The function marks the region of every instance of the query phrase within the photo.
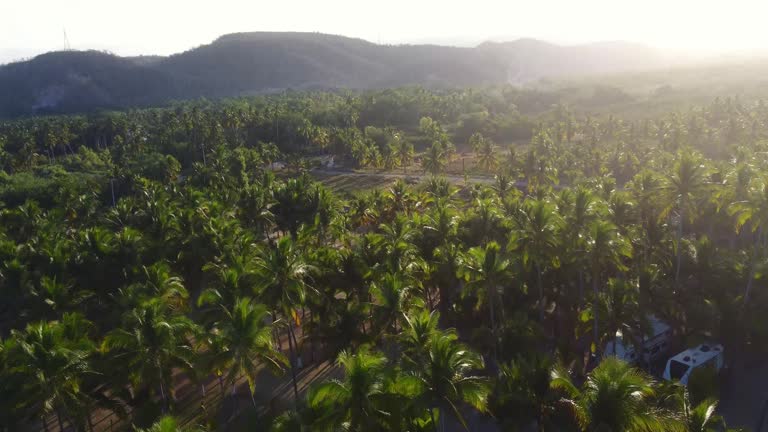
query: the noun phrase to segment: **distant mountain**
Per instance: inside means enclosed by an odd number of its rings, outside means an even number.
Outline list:
[[[519,84],[547,77],[602,74],[635,69],[650,69],[665,65],[663,57],[646,47],[618,42],[575,46],[561,46],[530,39],[501,43],[484,43],[474,48],[453,47],[433,45],[379,45],[359,39],[316,33],[272,33],[259,32],[224,35],[210,44],[167,57],[147,56],[125,58],[94,51],[73,51],[48,53],[27,61],[0,66],[0,117],[47,113],[77,112],[159,104],[175,99],[235,96],[277,91],[283,89],[330,89],[343,88],[362,89],[409,85],[440,86],[464,86],[509,83]]]
[[[512,82],[525,82],[537,80],[543,77],[602,75],[637,70],[647,70],[667,65],[671,63],[659,52],[643,45],[624,42],[603,42],[572,46],[561,46],[533,39],[520,39],[515,41],[498,43],[488,42],[481,44],[477,49],[492,52],[498,58],[503,59],[506,63],[507,79]]]

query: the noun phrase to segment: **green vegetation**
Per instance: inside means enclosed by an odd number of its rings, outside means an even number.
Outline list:
[[[14,430],[57,424],[88,431],[98,415],[110,414],[126,429],[222,428],[247,422],[277,430],[434,431],[486,422],[511,430],[572,431],[706,431],[726,428],[716,411],[716,377],[696,377],[688,389],[650,377],[647,364],[629,365],[615,359],[600,360],[619,329],[627,342],[637,344],[648,332],[650,314],[666,321],[684,345],[708,338],[724,343],[727,354],[765,354],[768,338],[765,230],[768,183],[768,108],[763,102],[722,98],[688,110],[640,120],[590,116],[562,105],[550,105],[548,94],[510,88],[433,91],[409,88],[350,94],[306,93],[85,116],[31,118],[0,123],[0,429]],[[213,405],[181,404],[178,393],[204,395],[210,382],[222,397]],[[330,361],[330,377],[307,379],[306,366]],[[290,390],[287,400],[272,401],[277,384]],[[333,186],[344,177],[363,184]],[[367,169],[361,177],[347,169]]]

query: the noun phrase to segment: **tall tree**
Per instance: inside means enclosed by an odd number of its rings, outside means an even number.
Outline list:
[[[197,326],[187,317],[172,312],[170,307],[159,299],[149,301],[126,313],[123,319],[122,327],[113,330],[107,334],[102,344],[102,349],[108,351],[117,364],[121,366],[135,388],[158,385],[165,411],[168,409],[169,397],[172,390],[172,371],[174,367],[192,368],[192,357],[194,353],[190,338],[198,331]]]
[[[542,274],[546,266],[559,267],[560,261],[556,251],[559,244],[558,236],[563,222],[554,205],[542,200],[526,200],[524,205],[513,219],[514,227],[509,239],[508,250],[519,253],[523,266],[528,270],[534,269],[538,293],[539,320],[544,322],[545,301]]]
[[[707,181],[707,169],[699,157],[693,153],[687,151],[680,153],[670,174],[666,175],[660,189],[665,205],[659,217],[667,217],[673,210],[676,214],[678,231],[677,236],[675,282],[679,281],[681,265],[682,241],[684,234],[684,224],[695,218],[697,207],[705,197],[709,185]]]
[[[499,297],[509,279],[509,271],[510,261],[503,256],[500,246],[495,242],[491,242],[482,247],[476,247],[469,249],[460,262],[458,269],[458,275],[468,283],[464,288],[478,298],[477,306],[487,305],[491,331],[494,342],[494,357],[498,356],[498,340],[496,318],[496,309],[500,306]]]
[[[298,401],[298,391],[295,371],[297,359],[296,354],[298,340],[295,336],[293,324],[300,325],[301,321],[298,308],[304,304],[308,287],[308,280],[313,269],[311,265],[307,263],[303,254],[298,248],[290,237],[282,237],[275,246],[262,248],[256,260],[256,293],[272,309],[273,321],[277,321],[277,310],[281,311],[287,322],[291,369],[294,389],[294,396]]]
[[[211,344],[212,364],[219,371],[227,370],[226,379],[235,392],[235,385],[238,377],[245,376],[247,380],[253,404],[256,405],[254,397],[256,377],[259,369],[259,365],[263,364],[275,371],[281,372],[283,366],[286,362],[274,345],[270,326],[264,323],[269,313],[265,305],[253,304],[249,298],[239,298],[231,308],[221,306],[224,310],[224,318],[216,324],[211,333]]]
[[[651,378],[622,361],[611,357],[602,361],[599,366],[590,373],[581,389],[574,384],[567,371],[561,368],[553,368],[551,386],[569,398],[575,418],[582,431],[670,432],[675,431],[686,432],[685,426],[675,413],[656,407],[654,383]]]

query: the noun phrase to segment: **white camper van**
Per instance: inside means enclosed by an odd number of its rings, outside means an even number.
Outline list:
[[[687,385],[692,372],[697,369],[709,367],[719,371],[723,368],[724,364],[723,346],[719,344],[702,344],[694,348],[689,349],[678,354],[668,360],[663,376],[663,379],[679,381],[682,385]]]
[[[634,345],[628,340],[624,340],[621,330],[617,331],[615,340],[609,341],[606,346],[604,352],[604,357],[614,356],[629,363],[638,363],[641,359],[647,363],[658,359],[664,355],[670,347],[672,336],[672,332],[671,327],[653,315],[647,317],[651,325],[652,332],[642,340],[642,346],[643,348],[642,357],[637,353]]]

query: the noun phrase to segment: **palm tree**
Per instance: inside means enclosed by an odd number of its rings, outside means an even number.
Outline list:
[[[198,427],[181,427],[176,419],[171,416],[164,416],[148,428],[142,429],[138,428],[134,428],[134,432],[202,432],[206,430]]]
[[[393,135],[392,141],[390,144],[391,152],[396,159],[398,164],[403,168],[403,173],[407,175],[407,167],[411,164],[414,154],[414,146],[399,133]]]
[[[677,214],[678,222],[675,282],[679,281],[682,247],[681,242],[684,235],[684,222],[692,220],[696,213],[696,207],[706,195],[707,190],[709,186],[706,179],[707,171],[700,159],[690,152],[680,154],[671,173],[666,176],[660,188],[663,200],[666,204],[659,216],[664,218],[674,210]]]
[[[282,372],[282,367],[286,362],[283,357],[274,347],[270,326],[264,323],[269,313],[265,305],[253,304],[249,298],[238,298],[231,310],[223,306],[224,318],[216,324],[211,333],[212,357],[211,362],[219,370],[228,370],[226,379],[234,391],[237,378],[242,375],[246,377],[249,387],[252,401],[255,407],[254,393],[255,389],[255,381],[258,370],[257,362],[261,364],[265,364],[273,370]]]
[[[421,162],[423,169],[433,175],[437,175],[444,171],[447,164],[448,155],[443,147],[437,143],[433,143],[422,156],[422,160]]]
[[[580,389],[573,383],[567,371],[560,367],[553,368],[551,376],[551,384],[552,388],[563,393],[569,404],[580,430],[593,432],[606,431],[651,432],[687,431],[683,422],[675,413],[657,407],[655,401],[656,393],[653,380],[640,371],[633,368],[623,361],[613,358],[606,358],[591,372]]]
[[[498,297],[508,279],[508,274],[510,263],[502,254],[499,245],[495,242],[491,242],[482,247],[473,247],[465,254],[458,267],[458,276],[466,281],[465,292],[470,292],[478,298],[477,307],[487,303],[489,314],[491,330],[494,340],[494,354],[498,354],[498,340],[497,340],[495,311]]]
[[[601,204],[600,200],[586,187],[579,187],[575,189],[564,189],[558,198],[558,206],[568,230],[566,243],[569,249],[568,257],[572,259],[571,265],[575,265],[578,269],[579,303],[583,302],[584,287],[584,255],[586,237],[585,232],[589,224],[600,216]]]
[[[593,343],[598,345],[599,339],[598,330],[599,308],[595,307],[600,298],[599,291],[602,276],[605,272],[611,269],[622,271],[626,269],[623,260],[631,257],[631,246],[625,238],[619,234],[618,229],[610,222],[602,220],[596,220],[588,226],[586,245],[586,258],[590,268],[593,292]]]
[[[559,267],[559,260],[556,251],[559,244],[558,237],[563,221],[553,205],[543,200],[526,200],[525,204],[513,220],[515,227],[510,235],[508,250],[517,252],[521,257],[522,264],[528,270],[535,269],[538,290],[539,316],[541,322],[543,322],[545,309],[542,276],[543,268],[548,265]]]
[[[552,405],[554,396],[550,388],[550,372],[552,368],[552,360],[545,355],[535,354],[530,356],[519,356],[509,363],[501,365],[498,376],[495,381],[495,390],[493,394],[491,403],[493,415],[500,421],[502,427],[514,430],[521,429],[533,421],[537,423],[539,432],[549,430],[548,418],[554,409]]]
[[[374,313],[379,316],[380,327],[381,331],[385,331],[391,327],[395,332],[398,330],[398,323],[403,317],[403,315],[408,308],[412,293],[415,289],[414,282],[411,278],[404,277],[401,273],[386,273],[371,285],[371,292],[374,302]]]
[[[374,235],[373,244],[378,248],[385,258],[384,262],[390,272],[403,272],[410,273],[414,267],[419,265],[421,261],[416,247],[413,241],[417,233],[414,228],[410,219],[403,215],[398,215],[391,223],[379,225],[380,233]]]
[[[425,364],[428,357],[427,349],[430,340],[441,332],[438,327],[440,315],[436,310],[431,312],[421,309],[412,312],[405,316],[405,324],[403,329],[399,336],[400,342],[402,346],[404,358],[411,362],[414,367]]]
[[[344,379],[325,382],[311,388],[307,398],[309,407],[319,413],[319,417],[313,425],[313,429],[324,430],[374,431],[382,429],[382,425],[388,422],[389,413],[388,408],[392,404],[387,400],[394,396],[388,391],[389,370],[384,356],[361,349],[358,353],[342,352],[338,358],[338,363],[344,373]]]
[[[134,388],[143,385],[158,385],[165,409],[168,409],[168,394],[171,389],[171,372],[174,367],[192,368],[191,361],[194,351],[190,343],[190,337],[198,331],[197,326],[187,317],[172,313],[170,307],[158,299],[153,299],[126,313],[124,317],[122,327],[113,330],[107,334],[102,344],[102,350],[111,353],[117,364],[124,366]]]
[[[92,372],[88,361],[93,346],[90,341],[82,337],[71,339],[67,337],[65,326],[57,322],[40,322],[27,325],[24,331],[12,331],[12,337],[15,342],[11,349],[6,353],[9,370],[22,377],[23,387],[16,390],[28,397],[28,401],[37,401],[42,416],[56,412],[60,430],[64,430],[62,416],[70,417],[70,423],[77,418],[88,397],[81,389],[84,376]]]
[[[304,304],[308,287],[308,280],[313,269],[306,261],[302,253],[298,250],[290,237],[282,237],[274,247],[263,248],[256,260],[256,272],[255,279],[256,293],[272,310],[273,321],[277,321],[277,311],[281,310],[287,320],[290,359],[295,398],[298,402],[298,391],[295,373],[297,342],[293,329],[294,322],[299,326],[301,321],[297,308]]]
[[[695,406],[691,406],[690,400],[686,395],[684,403],[684,414],[688,432],[713,432],[726,430],[724,418],[714,413],[717,407],[717,401],[709,399],[702,402]]]
[[[585,322],[590,316],[594,320],[596,316],[602,316],[605,323],[598,335],[603,337],[594,341],[597,345],[603,338],[613,342],[613,353],[616,354],[617,332],[621,330],[625,343],[630,343],[634,335],[639,336],[638,331],[648,327],[641,314],[638,299],[638,287],[634,282],[624,279],[610,278],[607,284],[606,291],[598,293],[598,300],[587,310],[581,320]],[[596,306],[597,311],[593,310]]]
[[[750,296],[756,271],[757,263],[760,258],[761,247],[765,242],[764,228],[768,225],[768,179],[762,179],[754,182],[753,187],[749,191],[749,199],[739,201],[732,203],[729,209],[729,213],[735,216],[736,221],[735,225],[738,232],[748,225],[755,236],[751,254],[751,259],[748,278],[743,300],[743,304],[747,304]]]
[[[498,166],[497,150],[495,145],[491,140],[487,139],[479,133],[474,133],[470,138],[469,143],[472,147],[476,155],[478,166],[487,171],[494,171]]]
[[[467,425],[459,409],[459,403],[466,403],[480,411],[485,411],[490,390],[489,382],[486,378],[474,375],[473,373],[484,368],[482,357],[467,348],[456,340],[455,333],[436,333],[427,343],[427,363],[421,365],[414,371],[422,384],[422,391],[421,400],[428,404],[433,425],[437,431],[435,419],[435,410],[440,410],[441,418],[441,430],[445,430],[445,417],[449,411],[468,429]]]

